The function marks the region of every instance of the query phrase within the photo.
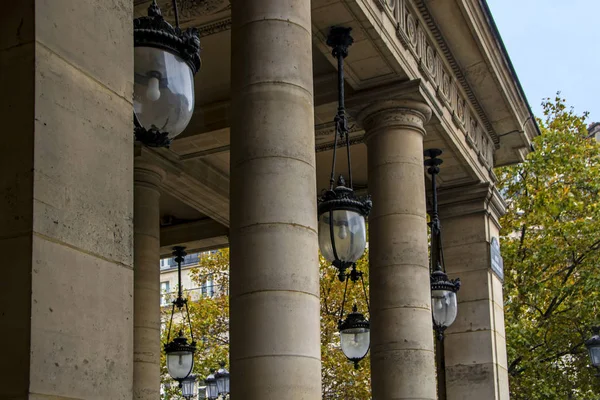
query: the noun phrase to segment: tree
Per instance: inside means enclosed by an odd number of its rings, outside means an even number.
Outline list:
[[[229,281],[229,250],[225,249],[210,254],[202,255],[199,260],[199,267],[193,270],[192,279],[198,287],[210,281],[215,281],[215,296],[202,296],[196,301],[189,301],[191,322],[198,349],[195,356],[194,373],[201,379],[209,374],[211,368],[218,367],[219,361],[228,361],[228,325],[229,303],[228,291]],[[337,277],[337,270],[320,257],[321,311],[321,346],[323,390],[323,399],[363,400],[370,398],[370,365],[368,355],[360,364],[360,369],[355,370],[352,364],[345,357],[340,348],[340,340],[337,325],[339,319],[345,283],[340,282]],[[348,314],[355,302],[361,312],[366,313],[367,309],[360,281],[355,284],[349,281],[348,292],[344,314]],[[358,270],[364,272],[365,285],[368,289],[368,257],[366,253],[357,263]],[[178,388],[172,387],[163,399],[180,399]],[[163,383],[172,382],[168,376],[164,356],[161,360]],[[186,329],[179,318],[173,330]],[[163,311],[163,322],[170,317],[170,309]],[[163,342],[166,342],[166,329],[163,329]]]
[[[189,311],[193,334],[197,345],[194,361],[194,368],[193,373],[197,375],[199,387],[203,385],[201,381],[214,369],[219,368],[219,362],[228,360],[229,338],[228,334],[229,298],[228,294],[229,280],[229,250],[225,249],[212,253],[205,253],[200,255],[198,267],[193,269],[191,273],[191,278],[197,288],[205,287],[207,294],[200,291],[187,292]],[[162,342],[166,344],[169,319],[171,314],[171,307],[163,309],[162,319],[163,321]],[[161,370],[162,384],[173,384],[173,380],[168,376],[165,354],[161,352]],[[187,323],[184,318],[179,317],[175,319],[172,333],[183,329],[189,339],[189,333]],[[179,396],[180,391],[175,384],[162,399],[167,400],[183,399]],[[208,295],[210,291],[213,295]]]
[[[600,262],[600,146],[588,135],[585,124],[586,113],[581,116],[569,109],[559,94],[553,101],[546,99],[543,104],[545,119],[538,121],[542,134],[533,140],[535,151],[531,152],[523,164],[498,169],[499,186],[508,203],[508,213],[501,219],[505,280],[505,314],[511,399],[599,399],[600,382],[589,365],[587,352],[583,344],[591,335],[590,326],[598,323],[598,312],[600,308],[600,276],[598,269]]]

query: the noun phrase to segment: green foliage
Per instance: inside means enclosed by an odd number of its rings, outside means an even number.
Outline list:
[[[508,211],[501,221],[503,228],[503,252],[505,272],[505,312],[511,399],[517,400],[558,399],[600,399],[600,383],[589,363],[588,354],[582,343],[591,336],[590,326],[597,324],[600,305],[600,275],[597,270],[600,263],[600,205],[598,196],[600,191],[600,147],[593,138],[588,138],[585,122],[586,115],[580,116],[566,106],[564,100],[558,96],[552,101],[548,99],[543,103],[545,120],[538,120],[542,134],[533,141],[535,151],[531,152],[524,163],[499,169],[500,189],[507,201]]]
[[[355,370],[352,363],[347,360],[339,347],[340,340],[337,325],[339,319],[344,288],[344,283],[338,281],[336,269],[330,266],[324,259],[320,257],[321,309],[321,346],[323,390],[323,399],[363,400],[370,398],[370,369],[369,356],[362,360],[359,370]],[[192,279],[198,288],[210,277],[216,280],[217,288],[215,297],[201,297],[196,301],[189,301],[191,321],[198,348],[195,358],[194,373],[200,378],[207,376],[211,368],[217,367],[220,360],[228,360],[228,329],[229,299],[228,295],[229,277],[229,250],[225,249],[209,255],[202,256],[199,260],[199,267],[193,270]],[[367,307],[360,282],[355,283],[349,282],[347,299],[344,314],[347,315],[351,310],[352,305],[356,303],[361,312],[366,313]],[[365,285],[368,289],[368,270],[367,253],[357,263],[358,269],[364,272]],[[179,390],[174,386],[162,400],[179,400]],[[163,383],[172,382],[168,375],[163,354],[161,362]],[[186,329],[180,317],[172,330]],[[163,322],[170,316],[170,308],[163,311]],[[163,342],[166,342],[166,328],[163,332]]]
[[[196,289],[189,298],[188,304],[193,332],[197,345],[194,361],[194,368],[193,373],[198,376],[198,386],[203,386],[202,380],[209,375],[211,369],[218,369],[221,361],[228,362],[229,337],[228,333],[229,299],[228,293],[229,281],[229,250],[225,249],[213,253],[201,255],[198,267],[192,270],[191,277],[195,287],[200,287],[208,281],[213,282],[214,296],[204,296]],[[180,391],[177,386],[168,375],[164,353],[161,354],[161,367],[162,383],[170,383],[173,387],[162,400],[179,400]],[[177,332],[182,328],[189,339],[189,329],[184,318],[178,316],[174,321],[172,332]],[[164,323],[162,342],[166,342],[168,323],[172,308],[168,307],[163,310],[162,319]]]

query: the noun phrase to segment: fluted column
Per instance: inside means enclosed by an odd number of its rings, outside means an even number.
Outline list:
[[[436,399],[434,355],[429,277],[426,208],[423,161],[423,149],[424,123],[430,118],[431,112],[426,104],[408,100],[378,101],[364,110],[357,117],[366,131],[366,141],[368,149],[368,175],[369,189],[373,202],[373,208],[369,218],[369,247],[371,314],[371,366],[373,399]]]
[[[319,320],[318,250],[314,138],[311,23],[310,0],[233,0],[232,5],[232,115],[231,138],[231,223],[230,227],[231,253],[230,330],[231,394],[234,399],[321,399]]]
[[[134,167],[134,365],[133,396],[134,400],[156,400],[160,395],[160,353],[162,349],[160,339],[160,238],[159,187],[164,175],[164,171],[153,165],[143,161],[135,160]]]

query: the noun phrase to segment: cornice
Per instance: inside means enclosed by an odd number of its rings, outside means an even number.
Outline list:
[[[477,183],[472,184],[441,188],[438,191],[439,207],[445,218],[449,218],[480,213],[485,213],[491,217],[496,225],[500,227],[499,220],[506,212],[507,206],[501,195],[495,186],[490,183]]]
[[[467,81],[456,59],[450,50],[447,43],[438,28],[424,0],[414,0],[417,7],[430,32],[451,68],[457,81],[459,82],[473,107],[484,125],[487,132],[490,136],[495,144],[499,144],[499,139],[488,118],[473,92],[471,87]]]
[[[435,27],[435,23],[425,7],[418,8],[411,0],[373,0],[383,15],[391,20],[396,28],[396,37],[405,50],[407,55],[412,57],[418,66],[418,76],[421,83],[421,93],[430,100],[432,107],[439,111],[438,115],[446,120],[464,135],[466,143],[476,154],[479,161],[489,172],[494,164],[494,153],[499,145],[498,138],[489,120],[476,100],[473,93],[460,69],[456,60],[450,51],[441,34]],[[433,33],[430,26],[436,29]]]

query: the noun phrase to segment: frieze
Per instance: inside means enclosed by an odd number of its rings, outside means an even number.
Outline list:
[[[198,17],[212,15],[227,10],[231,7],[230,0],[177,0],[177,5],[180,17],[183,20],[191,20]],[[170,16],[174,16],[172,1],[168,1],[162,0],[161,9],[164,10],[163,14]]]
[[[207,36],[216,34],[231,29],[231,18],[226,18],[219,21],[209,23],[209,24],[199,26],[198,29],[199,37],[201,38]]]
[[[326,151],[331,150],[335,147],[333,142],[326,142],[328,143],[319,144],[315,146],[315,150],[317,153]],[[358,144],[364,143],[365,138],[364,135],[361,135],[357,137],[351,137],[349,142],[350,146],[352,146]],[[346,144],[345,141],[339,141],[337,147],[340,148],[345,147]]]
[[[421,0],[416,0],[421,16],[430,23],[425,26],[417,17],[406,4],[408,0],[376,0],[377,7],[395,24],[397,37],[403,46],[410,52],[417,62],[423,78],[431,83],[436,91],[436,95],[442,105],[448,109],[457,128],[465,135],[465,139],[468,144],[477,154],[480,161],[490,170],[493,166],[493,156],[498,140],[492,128],[453,57],[448,50],[443,38],[428,14],[426,7]],[[443,55],[437,51],[438,45],[442,49]],[[436,38],[435,44],[430,38],[432,36]]]

